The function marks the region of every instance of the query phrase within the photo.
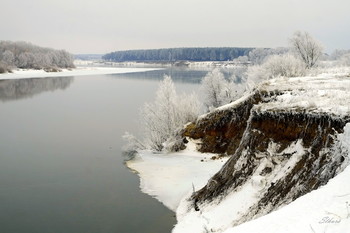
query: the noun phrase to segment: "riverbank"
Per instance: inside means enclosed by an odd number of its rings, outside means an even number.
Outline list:
[[[83,76],[90,75],[118,74],[125,73],[143,72],[156,70],[161,68],[131,68],[109,67],[78,67],[73,69],[63,69],[58,72],[45,72],[44,70],[22,69],[14,70],[10,73],[0,74],[0,80],[18,79],[33,78],[59,77]]]

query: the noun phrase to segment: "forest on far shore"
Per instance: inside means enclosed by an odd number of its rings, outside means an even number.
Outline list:
[[[10,72],[14,69],[18,68],[25,69],[43,69],[48,72],[58,72],[62,68],[73,68],[75,67],[73,63],[74,59],[71,54],[64,50],[57,50],[49,48],[45,48],[34,45],[30,43],[24,42],[0,41],[0,73],[5,73]]]
[[[160,61],[164,62],[181,61],[227,61],[232,60],[239,57],[248,55],[253,48],[224,47],[210,47],[208,48],[174,48],[158,49],[136,50],[118,51],[106,54],[102,58],[107,61],[121,62],[128,61]]]

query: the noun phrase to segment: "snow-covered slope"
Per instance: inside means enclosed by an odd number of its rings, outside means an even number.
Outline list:
[[[303,196],[286,206],[269,214],[225,231],[225,233],[308,233],[343,233],[350,232],[350,187],[349,183],[350,177],[350,165],[344,171],[329,181],[326,185]],[[347,124],[345,131],[340,137],[347,149],[350,150],[350,124]]]

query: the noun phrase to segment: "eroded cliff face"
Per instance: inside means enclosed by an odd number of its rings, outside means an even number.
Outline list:
[[[231,220],[230,226],[234,226],[270,212],[291,202],[301,196],[324,185],[348,164],[348,151],[343,150],[337,139],[337,135],[342,133],[345,126],[350,120],[346,103],[341,115],[331,111],[315,110],[325,108],[326,104],[323,100],[319,105],[312,102],[312,106],[299,104],[289,108],[273,103],[278,99],[293,95],[289,88],[258,88],[254,93],[231,105],[224,107],[202,117],[196,122],[188,125],[184,131],[183,136],[201,141],[198,145],[198,151],[226,154],[231,157],[220,171],[212,177],[204,187],[193,194],[188,201],[190,207],[197,211],[203,211],[210,202],[220,203],[228,195],[240,192],[246,188],[248,184],[253,186],[256,191],[252,202]],[[323,97],[324,93],[317,92]],[[299,92],[304,89],[300,86]],[[350,85],[346,80],[345,84]]]

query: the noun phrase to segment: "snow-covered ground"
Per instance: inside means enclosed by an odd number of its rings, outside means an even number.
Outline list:
[[[278,95],[275,100],[255,106],[255,110],[264,111],[282,111],[286,110],[291,111],[304,109],[311,113],[329,113],[340,117],[349,116],[350,114],[350,68],[344,68],[342,69],[328,70],[328,73],[323,73],[313,76],[289,78],[277,78],[262,82],[257,87],[259,91],[274,92],[276,91],[284,93],[282,95]],[[247,93],[239,99],[229,104],[217,108],[216,111],[219,111],[235,107],[250,98],[255,93]],[[207,116],[207,113],[199,117],[203,118]]]
[[[277,96],[275,100],[255,107],[261,111],[279,111],[285,109],[290,110],[306,109],[308,112],[317,114],[322,112],[325,113],[330,113],[337,116],[342,117],[350,115],[350,76],[345,74],[337,75],[324,73],[326,74],[321,74],[314,77],[305,77],[282,79],[284,78],[275,79],[267,81],[261,85],[260,90],[272,91],[276,90],[283,91],[282,95]]]
[[[13,70],[13,73],[0,74],[0,80],[11,79],[17,79],[34,78],[57,77],[81,76],[88,75],[114,74],[123,73],[142,72],[154,70],[157,70],[157,68],[127,68],[105,67],[78,67],[73,69],[67,70],[69,69],[64,69],[60,72],[46,72],[43,70]]]
[[[189,142],[186,150],[177,153],[161,154],[152,154],[151,152],[141,151],[136,158],[127,162],[127,166],[138,173],[140,177],[140,187],[142,191],[154,197],[171,210],[175,211],[183,197],[189,195],[193,192],[193,188],[197,190],[204,186],[207,182],[209,178],[213,176],[223,165],[227,160],[227,158],[223,158],[212,160],[213,154],[206,154],[200,153],[195,150],[195,143]]]
[[[192,68],[205,67],[216,68],[214,67],[223,68],[230,68],[245,67],[249,66],[249,63],[240,63],[229,61],[210,61],[196,62],[190,61],[192,62],[187,62],[187,65]]]

